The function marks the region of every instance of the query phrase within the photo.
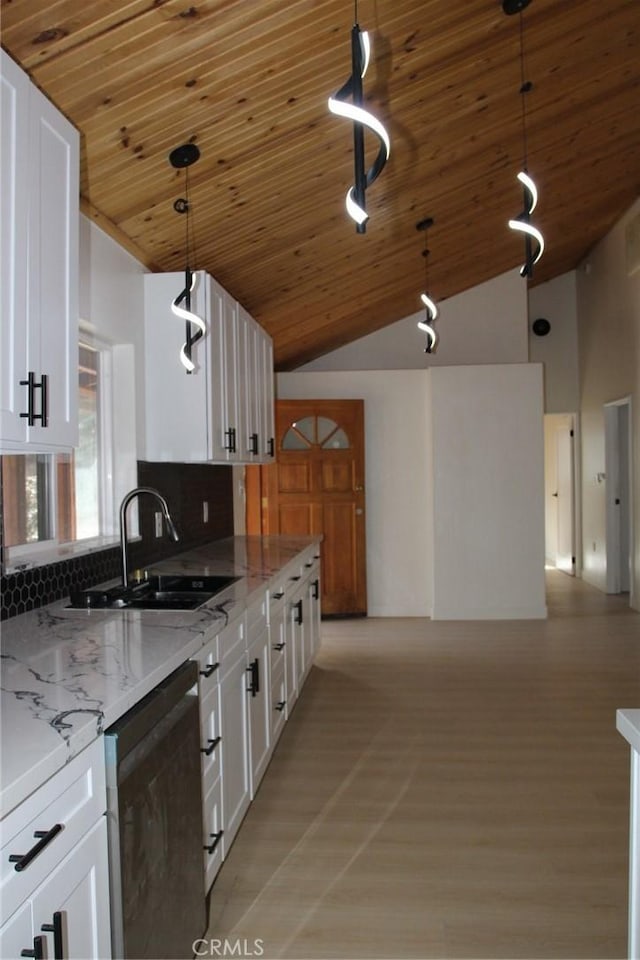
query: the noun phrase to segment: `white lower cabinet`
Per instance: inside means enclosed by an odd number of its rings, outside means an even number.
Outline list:
[[[226,856],[249,805],[251,797],[249,759],[249,736],[246,698],[247,676],[247,652],[243,645],[225,666],[221,680],[221,719],[223,735],[222,750],[222,799],[223,821],[222,856]]]
[[[205,881],[205,893],[209,890],[222,863],[222,849],[223,825],[222,810],[222,788],[221,779],[217,778],[203,797],[204,821],[204,859]]]
[[[284,660],[277,671],[272,672],[270,688],[270,719],[271,739],[274,747],[284,727],[286,717],[286,689]]]
[[[253,799],[271,756],[270,686],[270,672],[269,637],[266,621],[257,636],[250,640],[248,652],[248,667],[247,702],[250,756],[251,786],[251,798]]]
[[[106,958],[111,956],[106,823],[106,817],[102,818],[37,889],[34,894],[0,931],[0,956],[8,958],[21,957],[65,958],[65,960],[83,960],[87,958]]]
[[[198,654],[202,765],[204,882],[206,892],[210,889],[217,873],[230,848],[270,761],[275,746],[315,655],[319,634],[320,603],[318,558],[305,555],[305,562],[294,563],[246,608],[245,612],[208,641]]]
[[[307,645],[306,649],[307,669],[312,665],[320,643],[321,607],[320,556],[316,554],[308,574],[308,613],[309,627],[306,637]]]
[[[299,573],[290,579],[292,587],[287,596],[288,618],[288,630],[290,673],[291,686],[288,691],[289,711],[297,698],[306,672],[306,647],[305,636],[309,626],[308,619],[305,615],[308,602],[306,582]]]
[[[286,610],[284,599],[284,590],[277,588],[269,593],[269,635],[271,706],[270,714],[271,742],[274,747],[282,731],[287,715],[287,693],[286,670],[287,647]]]
[[[62,957],[72,960],[84,958],[109,958],[111,953],[104,755],[103,739],[99,739],[48,781],[2,821],[2,916],[8,918],[0,929],[0,957]]]

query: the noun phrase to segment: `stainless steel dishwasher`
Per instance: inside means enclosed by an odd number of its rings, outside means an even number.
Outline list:
[[[199,716],[197,689],[197,664],[189,661],[180,667],[106,731],[107,791],[107,810],[109,843],[112,947],[114,960],[136,960],[192,957],[192,942],[203,935],[206,925],[203,867],[203,839]]]

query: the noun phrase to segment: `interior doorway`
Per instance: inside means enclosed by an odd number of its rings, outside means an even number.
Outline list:
[[[630,593],[631,583],[632,532],[632,417],[631,398],[627,397],[604,406],[605,429],[606,520],[606,593]]]
[[[572,413],[546,415],[544,420],[545,438],[545,551],[546,563],[571,576],[576,576],[578,551],[577,538],[577,457],[576,453],[577,441],[576,415]]]
[[[322,534],[321,555],[322,616],[365,616],[367,612],[364,462],[364,402],[360,400],[299,400],[276,400],[276,463],[257,467],[246,467],[246,533],[297,535]]]

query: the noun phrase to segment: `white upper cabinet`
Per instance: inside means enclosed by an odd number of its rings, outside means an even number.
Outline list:
[[[171,303],[184,287],[184,273],[150,274],[145,276],[145,399],[146,433],[144,457],[151,461],[238,463],[263,462],[271,459],[261,438],[262,422],[273,422],[273,395],[262,386],[266,371],[265,356],[273,358],[271,341],[264,331],[220,285],[204,272],[199,272],[191,298],[192,310],[205,320],[206,335],[193,346],[192,357],[196,369],[188,375],[179,360],[180,347],[185,341],[185,323],[172,314]],[[271,411],[263,410],[267,396],[271,405]],[[272,368],[268,380],[273,383]]]
[[[270,337],[262,338],[261,345],[261,352],[262,374],[260,382],[261,397],[259,403],[261,414],[261,459],[269,461],[275,458],[275,427],[274,404],[274,366],[273,343]]]
[[[78,340],[78,296],[79,134],[8,56],[0,50],[2,83],[1,228],[2,254],[0,258],[2,281],[0,332],[2,346],[0,393],[0,448],[5,452],[68,450],[77,444]]]

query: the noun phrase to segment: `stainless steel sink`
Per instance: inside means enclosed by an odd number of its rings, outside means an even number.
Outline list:
[[[126,588],[121,585],[102,589],[96,588],[70,593],[70,607],[81,609],[139,609],[162,610],[197,610],[223,590],[239,578],[230,576],[201,576],[163,574],[148,576],[141,580],[131,582]]]

